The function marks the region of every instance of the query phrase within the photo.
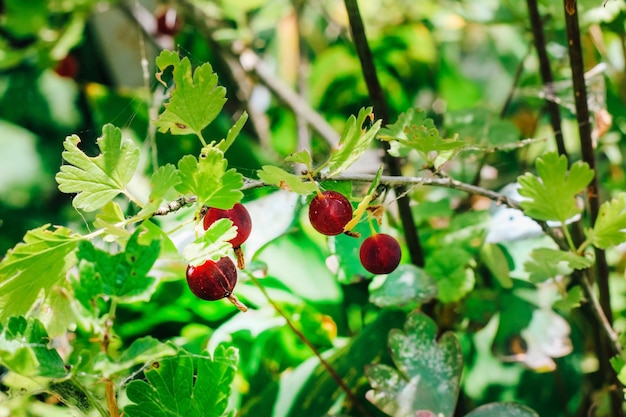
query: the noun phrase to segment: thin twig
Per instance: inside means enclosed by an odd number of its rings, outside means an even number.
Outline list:
[[[545,35],[543,28],[544,23],[542,20],[538,9],[537,0],[527,0],[527,4],[529,11],[529,15],[535,48],[537,52],[540,72],[543,84],[546,89],[553,89],[553,77],[547,52]],[[568,157],[564,142],[563,133],[562,134],[560,109],[557,103],[551,100],[546,100],[546,106],[553,131],[555,135],[555,140],[559,154],[564,155]],[[552,91],[550,95],[555,95]]]
[[[258,280],[251,273],[249,276],[252,281],[259,289],[278,314],[284,318],[288,326],[293,332],[312,352],[317,358],[332,378],[346,394],[351,403],[357,408],[360,414],[365,417],[370,417],[370,414],[337,372],[328,361],[325,360],[321,354],[308,338],[296,327],[289,317],[275,301],[270,296]]]
[[[600,206],[599,183],[598,179],[587,98],[586,84],[584,74],[584,67],[576,2],[571,0],[564,0],[565,18],[569,54],[577,121],[580,139],[582,158],[596,174],[587,188],[587,201],[589,208],[591,226],[596,222]],[[594,309],[600,308],[603,313],[608,328],[612,328],[613,317],[610,303],[609,270],[604,250],[596,248],[596,261],[597,281],[599,293],[599,305],[593,305]],[[606,333],[606,342],[599,344],[598,357],[608,385],[621,386],[615,373],[610,371],[609,359],[614,345],[610,333]],[[617,417],[624,416],[622,405],[623,401],[622,388],[610,392],[612,416]]]
[[[374,109],[384,125],[390,123],[389,110],[385,96],[376,73],[376,68],[366,35],[363,23],[356,0],[344,0],[347,11],[354,44],[360,61],[363,74]],[[422,248],[410,205],[410,199],[404,187],[401,185],[396,188],[396,193],[402,197],[397,200],[398,209],[407,245],[412,263],[420,267],[424,266],[425,261]],[[393,157],[385,151],[385,162],[392,176],[401,176],[402,172],[399,159]]]

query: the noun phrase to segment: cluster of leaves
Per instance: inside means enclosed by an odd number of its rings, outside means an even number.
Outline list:
[[[61,191],[74,194],[73,207],[86,212],[97,212],[94,232],[82,236],[65,227],[33,229],[0,263],[0,320],[0,362],[16,375],[46,378],[48,391],[82,413],[101,408],[101,392],[92,393],[85,387],[95,381],[142,377],[119,385],[128,400],[123,412],[128,416],[205,415],[228,415],[228,400],[238,361],[236,349],[217,347],[212,356],[196,354],[174,345],[150,338],[138,338],[128,346],[110,349],[117,306],[151,300],[160,280],[150,275],[164,247],[174,247],[169,238],[151,219],[162,204],[181,196],[197,203],[196,217],[203,205],[227,209],[243,198],[244,176],[229,166],[225,154],[243,129],[247,114],[237,120],[224,140],[207,142],[204,129],[217,117],[225,102],[225,89],[217,85],[217,76],[207,63],[193,70],[190,61],[166,50],[157,58],[158,78],[166,87],[171,74],[171,98],[155,123],[162,133],[197,136],[203,146],[199,156],[187,155],[174,164],[161,165],[150,177],[151,190],[145,201],[132,194],[129,185],[138,170],[141,149],[115,126],[106,124],[97,143],[99,154],[91,157],[79,148],[80,137],[72,135],[64,141],[64,164],[56,178]],[[504,345],[522,335],[528,343],[539,331],[532,324],[542,321],[559,322],[550,306],[538,308],[516,296],[524,291],[511,279],[505,252],[495,245],[478,250],[472,242],[479,233],[463,234],[476,218],[460,217],[444,232],[450,245],[431,252],[423,269],[406,264],[371,285],[368,300],[384,311],[344,348],[338,350],[328,362],[356,385],[365,365],[371,389],[365,397],[383,412],[396,416],[452,416],[459,393],[463,358],[459,341],[451,332],[437,338],[435,323],[422,313],[399,314],[394,323],[383,309],[412,308],[437,298],[443,305],[481,300],[470,293],[476,288],[475,259],[481,259],[504,290],[511,290],[511,305],[501,307],[496,342]],[[584,213],[577,199],[594,176],[588,165],[578,162],[568,168],[566,158],[549,152],[536,160],[536,175],[528,173],[518,178],[524,213],[540,222],[553,222],[562,229],[570,249],[540,246],[532,251],[524,267],[531,283],[542,283],[593,266],[593,258],[584,250],[591,245],[603,249],[626,241],[626,197],[622,194],[602,205],[597,223],[585,230],[586,240],[575,248],[566,225]],[[444,138],[424,111],[412,109],[401,115],[396,123],[382,128],[380,120],[364,128],[374,116],[370,107],[347,119],[338,147],[316,168],[310,153],[302,150],[287,157],[286,162],[304,164],[310,176],[333,180],[359,159],[377,137],[390,143],[392,156],[406,156],[415,150],[427,169],[436,173],[468,146],[466,141]],[[226,255],[235,232],[230,222],[222,219],[181,251],[186,262],[194,264]],[[312,370],[299,380],[300,393],[286,402],[293,416],[295,404],[317,402],[320,410],[329,410],[338,397],[336,384],[321,367]],[[256,173],[263,183],[304,195],[314,192],[317,185],[304,176],[268,164]],[[55,347],[78,316],[78,329],[95,337],[105,351],[96,353],[88,346],[64,358]],[[474,410],[467,417],[503,416],[533,417],[537,413],[519,404],[493,403]],[[381,174],[380,170],[355,212],[354,228],[371,202]],[[356,244],[343,235],[334,241],[342,267]],[[574,287],[558,301],[570,309],[582,301],[580,288]],[[404,329],[389,332],[390,364],[383,363],[377,355],[385,350],[384,341],[389,328],[404,320]],[[522,306],[524,317],[517,321],[510,318],[517,311],[510,306]],[[94,239],[115,243],[104,249]],[[615,366],[622,370],[623,363],[616,359]],[[435,235],[436,246],[443,242]],[[124,210],[127,201],[132,209]]]

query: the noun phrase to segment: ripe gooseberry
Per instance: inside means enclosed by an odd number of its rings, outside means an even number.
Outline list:
[[[186,276],[188,285],[193,294],[202,299],[212,301],[227,298],[242,311],[247,311],[247,307],[240,302],[232,292],[237,282],[237,271],[233,262],[229,257],[222,257],[216,262],[210,259],[200,266],[187,265]]]
[[[237,260],[238,267],[242,270],[245,266],[241,245],[247,240],[251,232],[252,222],[250,215],[245,206],[237,202],[231,209],[226,210],[215,208],[209,208],[204,217],[203,222],[203,226],[206,231],[214,222],[220,219],[226,218],[232,221],[233,225],[237,227],[237,235],[229,241],[234,248]]]
[[[311,202],[309,208],[309,218],[313,228],[322,234],[329,236],[337,235],[342,233],[347,223],[352,219],[353,213],[352,206],[346,197],[340,193],[335,191],[324,191],[315,196]]]
[[[173,37],[180,31],[182,24],[180,17],[179,17],[176,9],[164,6],[158,9],[155,13],[157,28],[157,32],[162,35]]]
[[[360,261],[366,270],[374,274],[387,274],[395,270],[399,264],[401,257],[401,249],[399,244],[396,239],[389,235],[385,234],[376,234],[365,239],[360,248]]]

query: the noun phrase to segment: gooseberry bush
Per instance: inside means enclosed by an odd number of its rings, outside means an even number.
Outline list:
[[[289,155],[281,166],[267,165],[252,173],[232,166],[227,158],[249,118],[243,111],[224,138],[208,138],[210,127],[226,104],[226,92],[209,62],[195,65],[174,51],[164,51],[156,58],[156,79],[167,91],[166,103],[152,124],[174,139],[191,135],[201,143],[200,153],[184,155],[176,164],[156,165],[146,181],[148,192],[138,193],[132,182],[146,174],[140,163],[146,152],[114,124],[103,125],[95,156],[85,151],[79,135],[68,136],[63,143],[62,164],[56,177],[59,190],[72,196],[72,206],[86,217],[89,229],[46,224],[31,230],[0,262],[0,363],[4,368],[2,397],[9,415],[160,416],[341,416],[450,417],[468,412],[467,417],[536,417],[531,400],[472,404],[460,394],[486,382],[474,370],[478,357],[493,360],[494,380],[510,376],[506,362],[520,362],[535,372],[551,372],[572,353],[571,330],[563,316],[588,308],[603,348],[611,350],[611,373],[626,381],[621,345],[592,286],[601,252],[626,242],[626,196],[621,192],[598,207],[597,220],[581,201],[593,196],[595,172],[586,161],[569,162],[565,155],[548,151],[537,158],[535,166],[515,178],[514,192],[497,192],[455,179],[448,170],[464,152],[484,156],[522,147],[525,143],[476,144],[458,134],[443,135],[425,111],[410,107],[392,123],[383,123],[370,106],[347,118],[338,144],[319,161],[305,148]],[[524,218],[529,230],[496,236],[487,210],[472,210],[434,228],[441,210],[434,201],[420,201],[420,188],[437,187],[488,200],[494,210],[507,210],[506,219]],[[424,263],[417,262],[397,219],[396,201],[410,195],[415,215],[423,217]],[[354,173],[353,166],[374,148],[392,158],[411,158],[420,169],[416,176],[389,176],[383,161],[368,173]],[[153,337],[132,315],[157,322],[163,313],[176,318],[177,328],[169,338]],[[340,286],[369,307],[364,314],[336,307]],[[180,29],[175,17],[159,14],[159,31],[173,35]],[[292,219],[277,235],[266,231],[280,216]],[[210,318],[201,324],[179,311],[182,306]],[[336,322],[359,331],[338,336]],[[535,239],[522,249],[513,244],[529,234]],[[184,295],[171,289],[181,280],[187,284]],[[259,201],[278,201],[279,209],[273,211]],[[480,339],[485,328],[495,336],[490,340]]]

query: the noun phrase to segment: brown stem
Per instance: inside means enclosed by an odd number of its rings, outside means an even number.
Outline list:
[[[363,23],[356,0],[344,0],[347,11],[354,44],[360,61],[363,74],[374,109],[383,124],[388,124],[390,120],[387,102],[383,91],[376,73],[376,68],[370,48],[366,37]],[[400,197],[397,202],[406,242],[412,263],[423,268],[425,260],[419,237],[410,206],[410,199],[404,186],[398,186],[395,190]],[[399,159],[393,157],[386,151],[385,156],[385,162],[391,176],[401,176],[402,172]]]
[[[544,87],[545,89],[553,90],[553,78],[546,48],[546,41],[543,28],[544,24],[539,13],[537,2],[536,0],[527,0],[527,4],[529,11],[529,15],[535,48],[538,56],[540,73]],[[561,119],[560,110],[558,104],[551,100],[547,100],[546,105],[558,150],[559,154],[567,156],[561,125]],[[551,98],[555,94],[551,92],[547,95]]]
[[[310,349],[333,379],[346,394],[351,403],[357,408],[361,416],[366,417],[370,417],[370,414],[337,372],[328,361],[323,358],[321,354],[308,338],[295,326],[288,316],[282,309],[270,296],[262,285],[254,276],[250,274],[250,278],[254,284],[258,287],[264,296],[280,316],[284,318],[288,326],[301,341]]]
[[[589,111],[587,101],[587,93],[584,75],[584,67],[576,2],[571,0],[564,0],[565,18],[568,46],[576,112],[581,146],[582,158],[596,174],[587,188],[587,201],[589,208],[591,226],[595,223],[599,212],[600,204],[599,188]],[[612,328],[613,319],[610,304],[609,271],[605,253],[602,249],[596,249],[596,263],[597,281],[599,293],[599,306],[606,319],[607,327]],[[598,358],[600,362],[601,370],[606,377],[606,383],[611,386],[621,387],[615,373],[611,371],[609,361],[613,344],[609,334],[599,345]],[[622,389],[611,390],[611,415],[615,417],[624,416],[622,405],[623,401]]]

